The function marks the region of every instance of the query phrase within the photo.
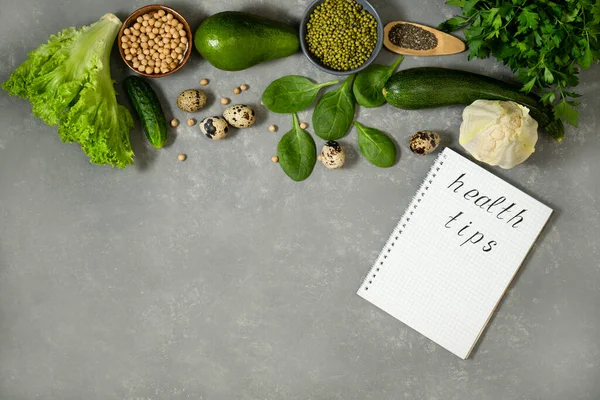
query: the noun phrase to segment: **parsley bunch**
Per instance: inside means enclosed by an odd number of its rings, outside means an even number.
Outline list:
[[[540,92],[542,101],[545,105],[552,106],[555,117],[577,127],[579,112],[574,108],[580,103],[572,99],[581,95],[566,89],[575,86],[579,83],[579,68],[588,69],[594,61],[600,59],[600,0],[449,0],[445,3],[462,8],[462,15],[453,17],[440,25],[440,29],[449,33],[465,27],[465,34],[470,50],[469,58],[487,58],[491,55],[511,68],[513,72],[517,72],[519,81],[523,83],[523,91],[528,93],[536,88]]]

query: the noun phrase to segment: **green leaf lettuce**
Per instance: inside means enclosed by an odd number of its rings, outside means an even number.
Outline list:
[[[73,28],[66,29],[56,35],[52,35],[47,43],[40,46],[29,54],[29,59],[19,66],[2,86],[9,94],[28,99],[33,106],[33,113],[50,125],[57,125],[60,138],[65,142],[78,142],[92,163],[112,165],[121,168],[133,163],[133,152],[130,145],[129,132],[133,126],[133,120],[128,110],[117,102],[109,67],[111,49],[122,22],[114,14],[107,14],[94,24],[77,29]]]

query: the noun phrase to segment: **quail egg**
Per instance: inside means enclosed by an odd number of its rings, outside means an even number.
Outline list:
[[[201,121],[199,125],[202,132],[209,138],[215,140],[221,140],[227,136],[229,127],[226,120],[219,116],[215,116],[211,117],[208,117]]]
[[[330,140],[325,143],[321,152],[321,161],[326,168],[331,169],[336,169],[341,167],[344,163],[345,159],[345,155],[344,151],[337,141]]]
[[[432,153],[438,146],[440,142],[440,135],[436,132],[428,130],[424,130],[415,133],[411,138],[409,144],[412,152],[421,155],[426,155]]]
[[[200,90],[193,89],[189,89],[180,93],[177,99],[177,104],[179,108],[183,111],[188,112],[193,112],[197,111],[201,109],[206,105],[207,99],[206,93]]]
[[[255,113],[253,109],[246,105],[241,104],[237,104],[229,107],[224,111],[223,116],[231,126],[238,128],[247,128],[253,125],[256,120]]]

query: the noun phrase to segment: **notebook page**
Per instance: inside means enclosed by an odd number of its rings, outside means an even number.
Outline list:
[[[358,291],[359,295],[461,358],[467,358],[492,313],[552,212],[551,209],[448,148],[441,153]]]

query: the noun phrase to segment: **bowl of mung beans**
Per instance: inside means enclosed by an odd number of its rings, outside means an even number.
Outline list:
[[[163,77],[178,71],[186,62],[189,58],[192,50],[192,34],[189,24],[178,12],[169,7],[161,5],[147,5],[136,10],[125,20],[118,34],[118,45],[121,56],[130,69],[142,75],[153,78]]]
[[[300,41],[303,52],[315,67],[334,75],[348,75],[361,71],[374,61],[383,46],[383,24],[375,8],[366,0],[315,0],[305,11],[300,27]]]

